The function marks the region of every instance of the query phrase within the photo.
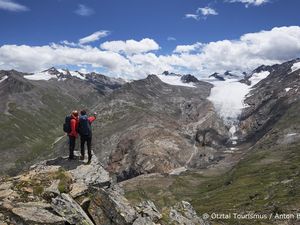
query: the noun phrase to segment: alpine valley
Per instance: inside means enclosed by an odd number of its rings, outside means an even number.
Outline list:
[[[239,74],[231,71],[202,75],[181,75],[166,71],[161,74],[150,74],[144,79],[127,81],[95,73],[84,73],[54,68],[32,74],[15,71],[0,71],[0,151],[2,156],[0,160],[0,224],[34,225],[39,224],[88,224],[101,225],[184,224],[188,225],[217,224],[296,224],[296,218],[283,222],[273,217],[264,220],[259,215],[295,214],[300,204],[300,58],[271,66],[261,66],[248,73]],[[62,128],[65,116],[75,109],[85,109],[90,113],[98,112],[97,120],[93,124],[93,161],[88,166],[80,161],[67,161],[68,144]],[[237,223],[233,216],[212,218],[213,213],[228,215],[235,213],[255,216]],[[79,152],[79,142],[75,148]]]

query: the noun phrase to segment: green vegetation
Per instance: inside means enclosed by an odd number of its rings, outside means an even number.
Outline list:
[[[36,99],[37,104],[36,106],[26,105],[22,106],[13,102],[8,104],[8,111],[9,115],[5,114],[0,114],[1,118],[0,126],[1,148],[0,152],[4,152],[12,157],[15,165],[1,170],[0,175],[7,172],[12,175],[19,171],[25,167],[46,157],[54,154],[52,147],[52,145],[56,138],[63,135],[62,126],[65,115],[75,108],[83,107],[83,102],[76,102],[76,100],[67,95],[66,96],[53,90],[40,91],[40,99]],[[9,162],[0,159],[0,162],[2,166]]]
[[[150,181],[137,184],[130,183],[125,185],[126,195],[131,202],[135,204],[143,199],[149,199],[154,201],[159,208],[164,209],[164,207],[172,205],[181,200],[185,200],[189,201],[200,215],[204,213],[239,213],[243,214],[251,212],[260,214],[291,213],[295,213],[300,206],[300,142],[284,144],[279,138],[284,138],[286,133],[290,133],[294,130],[299,130],[300,120],[298,115],[299,111],[299,104],[295,104],[280,120],[269,134],[264,137],[233,169],[225,173],[214,176],[202,176],[196,173],[189,172],[178,176],[160,178],[154,178]],[[221,219],[211,221],[215,224],[248,224],[274,224],[274,221],[266,220],[246,220],[240,221],[232,219],[230,220]],[[167,182],[171,184],[163,188],[162,182]]]
[[[46,172],[34,174],[24,174],[22,178],[14,183],[14,189],[20,194],[21,198],[25,201],[29,201],[31,200],[27,198],[31,195],[33,195],[36,197],[44,197],[44,191],[51,185],[53,181],[59,181],[58,188],[61,194],[62,193],[68,193],[70,190],[70,186],[72,182],[72,178],[70,174],[66,171],[61,168],[57,171],[51,172]]]
[[[54,179],[58,179],[59,180],[58,189],[60,193],[66,193],[70,191],[70,184],[72,183],[72,179],[71,177],[65,170],[61,169],[54,175]]]

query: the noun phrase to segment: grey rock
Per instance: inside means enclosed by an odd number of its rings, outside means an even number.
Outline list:
[[[190,74],[186,74],[188,75],[184,75],[181,77],[181,81],[184,83],[198,83],[199,81],[196,77]]]
[[[44,194],[49,195],[47,196],[52,196],[54,197],[60,194],[60,190],[59,192],[58,187],[60,181],[59,180],[55,180],[53,181],[52,181],[51,185],[44,190]]]
[[[35,224],[48,225],[52,224],[59,225],[64,225],[65,223],[65,219],[54,214],[49,211],[42,208],[36,207],[19,207],[21,208],[16,208],[12,209],[12,213],[17,216],[21,218],[27,225],[37,225]]]
[[[89,212],[92,217],[94,221],[100,221],[104,219],[108,221],[112,221],[112,224],[121,225],[127,225],[131,224],[136,220],[138,216],[136,212],[125,197],[121,193],[116,190],[110,189],[108,190],[100,189],[95,194],[90,205]]]
[[[75,198],[83,195],[87,193],[89,189],[89,187],[84,183],[80,182],[76,182],[71,185],[71,189],[70,193],[69,193],[71,197]]]
[[[0,215],[0,225],[7,225],[7,223],[5,221],[5,217],[1,212]]]
[[[208,225],[209,223],[198,216],[194,209],[190,203],[185,201],[182,201],[171,208],[169,215],[170,219],[176,224],[185,225]]]
[[[83,210],[78,203],[74,200],[67,194],[63,193],[52,200],[52,204],[51,204],[56,213],[57,213],[65,219],[65,220],[71,224],[82,225],[94,225],[94,224],[88,216]]]
[[[13,185],[14,184],[10,181],[6,182],[5,182],[1,184],[0,185],[0,191],[4,190],[11,189],[11,188]]]
[[[155,225],[155,223],[150,219],[152,218],[146,217],[138,217],[134,222],[132,225]]]
[[[110,177],[108,172],[104,169],[95,155],[92,158],[91,163],[87,165],[84,164],[80,165],[74,169],[69,171],[72,175],[76,183],[81,184],[86,185],[87,187],[91,186],[95,186],[100,187],[109,186],[111,183],[111,177]]]
[[[135,207],[136,211],[143,217],[148,217],[152,220],[151,221],[155,222],[159,221],[162,217],[162,215],[158,210],[155,205],[152,201],[147,200],[142,202]]]
[[[24,202],[20,202],[16,204],[18,208],[30,208],[32,207],[45,209],[49,209],[53,208],[51,206],[51,204],[43,202],[30,202],[22,203]]]
[[[10,197],[14,192],[14,191],[10,189],[5,189],[7,190],[0,190],[0,200],[6,198]]]
[[[88,197],[87,197],[83,199],[80,203],[81,208],[86,212],[87,212],[90,205],[91,199]]]
[[[295,107],[300,98],[300,81],[299,70],[292,72],[291,68],[294,63],[299,62],[299,60],[294,60],[284,63],[271,66],[261,66],[252,72],[256,72],[269,71],[270,73],[268,77],[262,80],[252,88],[251,92],[246,97],[245,102],[248,106],[242,112],[240,119],[240,138],[246,142],[251,142],[255,143],[273,128],[278,121],[288,112],[290,108]],[[289,142],[289,137],[285,139]],[[296,128],[293,132],[297,132]],[[284,144],[285,140],[281,143]]]

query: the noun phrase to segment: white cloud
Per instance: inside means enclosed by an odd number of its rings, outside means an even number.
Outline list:
[[[227,0],[228,2],[233,3],[239,2],[245,4],[246,8],[247,7],[250,5],[259,6],[264,4],[270,2],[270,0]]]
[[[199,15],[195,14],[185,14],[185,18],[190,19],[191,18],[192,19],[199,20]]]
[[[188,65],[196,71],[205,73],[228,70],[249,71],[262,64],[272,64],[277,63],[297,57],[300,55],[300,26],[293,26],[291,27],[284,27],[274,28],[269,31],[263,31],[255,33],[251,33],[241,36],[239,40],[226,40],[208,43],[203,45],[199,52],[192,54],[181,54],[185,57],[194,58],[195,64],[190,64]]]
[[[202,17],[202,19],[206,19],[208,16],[213,15],[218,15],[218,12],[214,9],[210,7],[206,6],[208,7],[200,8],[199,7],[196,11],[196,14],[185,14],[185,18],[189,19],[189,18],[197,20],[200,20]]]
[[[66,46],[77,47],[79,46],[79,44],[74,42],[70,42],[66,40],[64,40],[59,43]]]
[[[197,13],[200,13],[204,16],[214,15],[218,15],[217,11],[214,9],[209,7],[205,7],[203,8],[199,8],[197,9]]]
[[[169,36],[167,39],[169,41],[176,41],[176,38],[174,37]]]
[[[81,16],[89,16],[93,14],[94,14],[94,10],[83,4],[78,4],[78,8],[75,11],[75,13]]]
[[[223,72],[227,70],[240,71],[250,71],[263,64],[268,65],[278,63],[295,58],[300,56],[300,26],[292,26],[290,27],[276,27],[271,30],[245,34],[236,40],[224,40],[206,43],[201,43],[197,42],[192,45],[178,45],[172,54],[166,55],[159,55],[158,53],[150,51],[159,49],[159,45],[152,39],[144,39],[140,41],[131,40],[106,42],[101,45],[102,49],[85,45],[72,45],[72,42],[40,46],[16,45],[6,45],[0,46],[0,69],[14,69],[27,72],[41,71],[52,66],[85,65],[97,69],[105,69],[109,75],[120,76],[127,78],[142,78],[151,73],[160,73],[166,70],[178,73],[191,73],[197,76],[207,76],[214,72]]]
[[[99,46],[103,49],[114,52],[123,53],[131,55],[132,54],[143,53],[155,50],[157,50],[161,47],[153,40],[148,38],[146,38],[139,41],[134,40],[118,41],[111,41],[105,42]]]
[[[76,47],[71,47],[58,44],[51,44],[53,45],[38,46],[16,45],[4,45],[0,47],[0,69],[11,69],[13,68],[22,71],[38,71],[57,65],[74,65],[89,64],[96,68],[99,67],[105,68],[116,74],[121,73],[127,73],[131,72],[131,66],[128,60],[122,56],[116,53],[107,51],[101,51],[100,49],[87,46],[82,48]]]
[[[174,53],[187,53],[195,51],[200,49],[203,45],[203,44],[198,42],[192,45],[180,45],[176,46],[176,50],[175,48]]]
[[[27,11],[29,10],[29,8],[25,6],[15,2],[11,0],[0,0],[0,9],[10,11],[16,12]]]
[[[101,30],[99,31],[98,31],[90,35],[80,39],[79,42],[80,44],[84,44],[96,41],[100,39],[109,35],[110,33],[109,31],[105,30]]]

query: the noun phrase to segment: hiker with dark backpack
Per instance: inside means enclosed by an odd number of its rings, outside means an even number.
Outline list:
[[[75,147],[76,139],[78,136],[78,131],[77,133],[78,127],[78,111],[74,110],[71,114],[71,115],[66,116],[64,125],[63,126],[63,130],[68,134],[69,140],[69,160],[73,160],[74,158],[74,151]]]
[[[78,132],[80,136],[81,146],[81,155],[80,159],[83,160],[84,160],[85,156],[85,143],[87,143],[88,155],[88,165],[91,161],[92,155],[91,149],[92,141],[92,130],[91,126],[92,122],[96,119],[96,114],[95,112],[93,116],[88,117],[86,112],[87,111],[83,110],[79,113],[81,114],[79,118]]]

